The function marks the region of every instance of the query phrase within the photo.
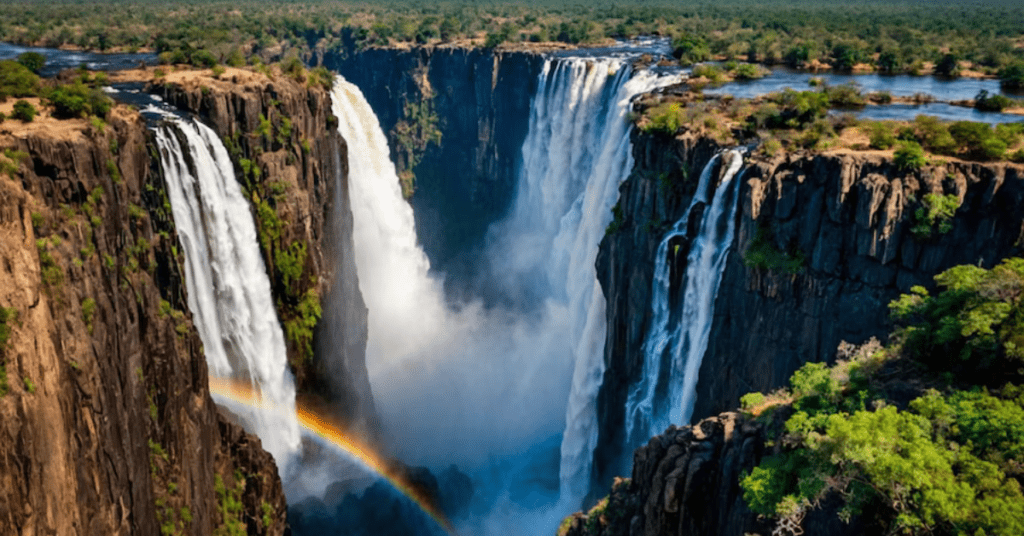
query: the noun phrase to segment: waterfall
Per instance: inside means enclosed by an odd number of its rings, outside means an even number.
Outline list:
[[[339,119],[339,131],[349,146],[349,183],[354,223],[353,236],[360,287],[369,309],[368,373],[391,450],[411,464],[458,463],[461,467],[490,466],[481,473],[508,472],[503,480],[518,479],[513,458],[521,457],[534,446],[560,434],[560,509],[576,508],[588,490],[597,433],[596,397],[604,375],[605,303],[594,267],[600,242],[610,222],[619,186],[633,168],[628,115],[633,97],[679,80],[677,76],[661,77],[648,71],[633,72],[626,58],[550,58],[545,61],[532,107],[515,197],[509,216],[491,226],[481,262],[489,262],[491,282],[514,298],[513,305],[487,307],[477,302],[449,304],[417,241],[412,209],[403,198],[384,134],[358,88],[338,77],[333,90],[333,112]]]
[[[652,321],[643,346],[644,360],[641,379],[629,392],[626,411],[626,447],[630,450],[665,429],[670,423],[683,424],[689,421],[694,403],[694,392],[700,365],[707,348],[714,311],[714,304],[726,258],[731,247],[735,228],[735,209],[738,197],[739,181],[732,187],[731,182],[742,166],[742,158],[737,151],[729,151],[727,160],[720,155],[713,158],[702,171],[695,194],[683,216],[666,235],[659,245],[652,284]],[[673,239],[686,234],[691,212],[698,204],[707,205],[709,185],[715,165],[723,159],[726,167],[710,205],[705,208],[697,234],[692,240],[688,254],[681,311],[677,312],[670,309],[670,271],[668,250]],[[668,374],[663,373],[667,364]]]
[[[562,503],[575,508],[588,491],[597,431],[596,397],[604,376],[603,350],[606,332],[605,299],[598,283],[595,264],[599,244],[610,222],[620,183],[627,178],[633,166],[628,115],[633,97],[678,80],[674,77],[660,77],[646,70],[634,72],[624,58],[558,58],[547,60],[543,66],[523,148],[519,188],[510,219],[492,233],[504,238],[502,250],[511,253],[500,262],[520,281],[527,280],[530,286],[522,291],[563,305],[566,309],[566,324],[562,334],[569,346],[568,359],[573,370],[561,444],[560,491]]]
[[[247,382],[263,402],[264,409],[232,408],[249,428],[261,438],[263,446],[274,456],[283,474],[300,446],[299,426],[295,414],[295,386],[287,362],[285,340],[274,308],[269,279],[257,242],[257,233],[247,200],[243,196],[226,149],[214,132],[201,123],[184,120],[172,114],[151,108],[146,110],[161,115],[166,120],[154,129],[174,220],[185,259],[184,266],[188,305],[204,348],[209,373],[212,377]]]

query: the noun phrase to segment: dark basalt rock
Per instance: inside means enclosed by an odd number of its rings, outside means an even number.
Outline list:
[[[909,172],[900,171],[885,156],[862,153],[805,153],[789,154],[772,159],[752,158],[743,177],[737,232],[716,299],[710,342],[699,373],[693,422],[737,406],[741,395],[753,391],[767,391],[785,384],[792,373],[805,362],[831,360],[840,341],[860,343],[890,331],[888,303],[915,285],[934,287],[933,275],[957,264],[979,264],[989,268],[1004,257],[1019,254],[1024,222],[1024,174],[1019,164],[948,162]],[[595,489],[607,489],[614,476],[628,472],[628,455],[622,434],[627,390],[637,379],[642,367],[642,346],[650,320],[650,294],[655,252],[664,232],[685,210],[701,169],[718,148],[711,140],[634,133],[635,170],[619,190],[624,224],[603,240],[597,261],[599,278],[608,301],[605,358],[607,370],[598,401],[600,436],[595,454]],[[950,233],[923,238],[913,236],[914,213],[927,193],[954,194],[961,200]],[[794,275],[747,267],[742,257],[761,227],[779,249],[798,249],[804,256],[803,268]],[[685,271],[687,244],[681,244],[681,253],[672,259],[674,275]]]

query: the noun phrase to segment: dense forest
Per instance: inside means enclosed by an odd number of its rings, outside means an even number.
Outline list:
[[[0,40],[22,44],[106,51],[154,50],[168,63],[210,53],[221,62],[239,63],[254,55],[265,61],[296,55],[308,60],[317,50],[337,49],[346,34],[363,46],[454,43],[491,47],[520,42],[555,42],[589,44],[642,35],[672,36],[678,59],[686,63],[716,58],[798,66],[826,65],[838,69],[872,69],[884,72],[935,73],[953,77],[969,71],[990,75],[1000,74],[1018,88],[1024,81],[1024,37],[1024,8],[1017,2],[1000,0],[970,5],[934,1],[886,3],[862,0],[837,4],[814,2],[759,2],[735,0],[720,3],[651,1],[628,6],[611,2],[573,3],[553,2],[424,2],[340,3],[312,0],[275,4],[247,1],[135,2],[127,6],[120,2],[58,3],[30,1],[5,2],[0,8]]]

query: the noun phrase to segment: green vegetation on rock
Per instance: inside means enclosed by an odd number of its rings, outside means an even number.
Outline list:
[[[920,287],[890,304],[899,326],[889,346],[867,344],[832,367],[810,362],[793,374],[788,391],[774,394],[785,411],[773,413],[784,417],[774,451],[741,480],[745,501],[755,513],[787,523],[798,523],[806,511],[818,507],[827,496],[843,503],[838,515],[845,520],[860,516],[886,534],[982,534],[1008,536],[1024,532],[1024,496],[1021,491],[1020,468],[1024,458],[1024,372],[1024,307],[1024,259],[1012,258],[990,270],[972,266],[958,266],[935,277],[941,290],[933,296]],[[917,394],[909,396],[901,377],[917,378]],[[763,397],[744,396],[745,405],[763,404]]]
[[[748,267],[782,274],[793,275],[803,271],[805,262],[803,253],[795,248],[791,248],[787,251],[780,249],[776,245],[769,229],[763,226],[758,226],[756,233],[743,256],[744,264]]]
[[[955,195],[951,194],[942,195],[931,193],[924,195],[922,201],[922,206],[914,211],[914,224],[911,231],[915,236],[922,239],[931,237],[936,233],[945,234],[952,230],[952,219],[960,204],[959,198]]]

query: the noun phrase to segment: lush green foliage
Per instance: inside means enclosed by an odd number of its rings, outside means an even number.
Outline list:
[[[0,102],[9,97],[29,97],[37,95],[39,88],[39,77],[23,65],[15,61],[9,60],[0,60]]]
[[[209,59],[238,61],[240,55],[255,55],[271,61],[295,54],[308,59],[315,48],[336,49],[347,38],[362,46],[402,43],[437,43],[469,38],[488,46],[510,41],[595,42],[605,38],[657,33],[674,36],[675,55],[685,62],[699,62],[714,56],[758,62],[801,65],[818,60],[846,70],[858,63],[873,64],[889,72],[918,72],[927,61],[952,74],[959,68],[958,59],[992,73],[1021,59],[1018,41],[1023,8],[1015,1],[997,0],[963,10],[960,5],[939,3],[883,3],[861,0],[841,4],[738,0],[708,4],[670,2],[663,0],[626,5],[605,0],[584,3],[532,0],[522,2],[426,3],[408,1],[341,3],[312,0],[272,4],[253,1],[202,0],[191,2],[141,0],[127,10],[118,2],[100,0],[86,4],[63,1],[47,3],[23,0],[0,5],[0,40],[49,46],[70,45],[93,50],[133,50],[150,46],[173,62],[207,64]]]
[[[69,118],[91,116],[106,117],[113,104],[112,100],[103,93],[101,89],[86,82],[82,77],[71,84],[59,86],[51,90],[47,96],[54,108],[54,117]]]
[[[998,74],[1000,78],[1002,86],[1011,89],[1019,89],[1024,88],[1024,60],[1017,60],[999,70]]]
[[[34,106],[27,101],[22,99],[14,103],[11,117],[24,122],[32,122],[38,112]]]
[[[979,110],[983,111],[1000,112],[1014,104],[1014,100],[999,94],[989,94],[987,90],[982,90],[975,98],[975,107]]]
[[[945,234],[952,230],[952,219],[960,204],[959,199],[956,195],[950,194],[942,195],[930,193],[923,196],[922,205],[914,212],[914,225],[911,229],[912,233],[919,238],[930,238],[936,231],[940,234]]]
[[[246,487],[246,481],[241,472],[236,470],[234,475],[236,483],[235,487],[231,488],[227,487],[219,474],[215,475],[215,489],[218,500],[218,510],[221,515],[221,524],[214,529],[213,536],[245,536],[247,532],[245,523],[243,519],[243,509],[242,496]]]
[[[6,364],[4,355],[11,335],[11,324],[18,320],[18,311],[13,308],[8,308],[0,307],[0,399],[9,392],[9,386],[7,377]]]
[[[753,239],[744,254],[744,262],[747,267],[792,275],[803,271],[805,262],[803,253],[796,248],[792,248],[788,251],[783,250],[776,246],[769,230],[765,227],[759,226]]]
[[[1014,371],[1024,363],[1024,314],[1021,310],[1021,295],[1024,290],[1024,258],[1011,258],[991,270],[969,265],[955,267],[937,276],[935,281],[945,290],[933,296],[922,287],[913,287],[912,292],[891,304],[894,318],[906,324],[897,332],[905,352],[921,361],[946,370],[958,369],[980,382],[987,381],[985,375],[995,370]]]
[[[897,168],[904,171],[920,169],[927,161],[924,154],[924,151],[920,144],[915,141],[905,141],[899,143],[897,148],[894,153],[894,162]]]
[[[812,123],[824,117],[829,107],[829,97],[825,92],[809,91],[796,91],[788,88],[781,92],[768,95],[766,98],[769,103],[758,108],[748,119],[750,129],[791,129],[800,128]]]
[[[24,52],[17,57],[16,61],[37,75],[46,64],[46,58],[43,54],[36,52]]]
[[[792,400],[777,448],[740,482],[748,505],[760,515],[799,520],[804,511],[817,507],[826,496],[839,497],[845,506],[838,512],[844,520],[860,513],[883,525],[885,533],[1016,535],[1024,532],[1024,500],[1020,482],[1024,450],[1024,388],[999,383],[1023,379],[1020,345],[1024,336],[1019,300],[1024,284],[1024,259],[1010,259],[991,270],[961,265],[935,277],[942,290],[934,296],[919,287],[891,304],[895,317],[904,323],[888,348],[872,347],[830,367],[820,363],[807,364],[792,376],[787,397]],[[889,385],[895,370],[922,378],[914,363],[922,363],[936,373],[956,370],[956,388],[933,379],[931,384],[942,389],[924,389],[908,403],[890,403]],[[744,396],[745,406],[762,405],[764,397]],[[892,388],[903,397],[907,384],[897,381]]]

